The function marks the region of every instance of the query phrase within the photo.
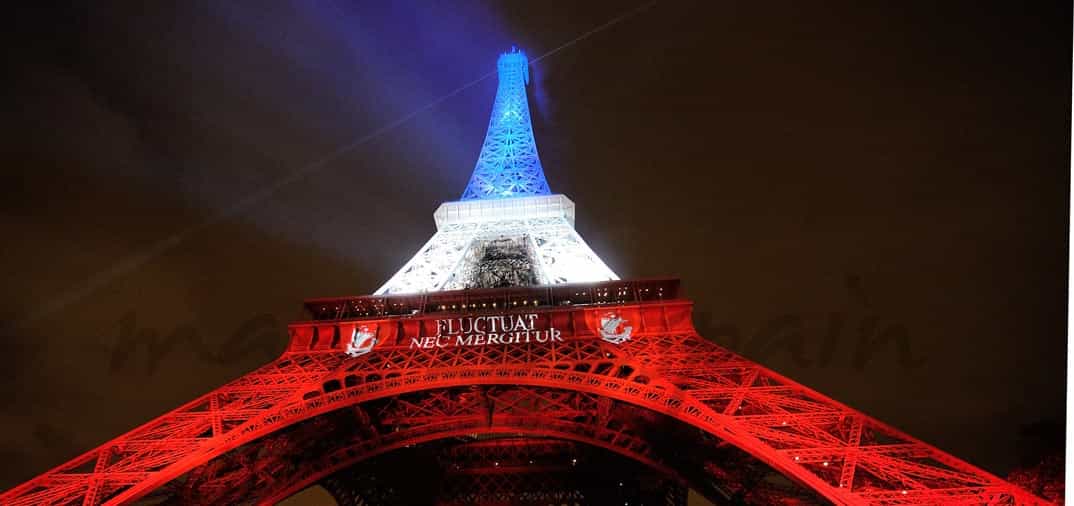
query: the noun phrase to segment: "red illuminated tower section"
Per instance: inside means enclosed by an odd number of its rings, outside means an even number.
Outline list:
[[[501,83],[482,156],[463,201],[443,204],[436,214],[438,233],[376,295],[309,300],[306,320],[289,325],[290,345],[276,360],[0,495],[2,505],[195,504],[272,504],[314,484],[322,484],[343,504],[653,504],[682,505],[689,488],[718,504],[1044,504],[1041,500],[976,467],[704,339],[691,324],[691,305],[676,279],[619,280],[573,230],[574,205],[564,196],[550,194],[533,145],[525,102],[525,55],[510,53],[500,60]]]

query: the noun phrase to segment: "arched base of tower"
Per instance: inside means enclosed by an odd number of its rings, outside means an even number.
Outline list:
[[[76,504],[272,504],[352,467],[395,452],[438,442],[510,437],[568,441],[618,455],[720,503],[761,504],[807,504],[821,497],[835,504],[1040,504],[1038,500],[1008,483],[704,339],[690,325],[690,301],[676,297],[677,281],[650,280],[582,286],[494,289],[396,297],[314,301],[309,304],[314,320],[292,325],[292,343],[280,358],[0,496],[0,502],[17,506]]]
[[[595,394],[560,389],[515,385],[479,385],[422,391],[380,399],[317,416],[250,443],[210,461],[165,487],[164,495],[181,504],[273,504],[319,482],[343,505],[412,504],[416,505],[499,504],[683,504],[689,487],[716,504],[822,504],[810,490],[778,477],[778,473],[745,452],[669,416]]]

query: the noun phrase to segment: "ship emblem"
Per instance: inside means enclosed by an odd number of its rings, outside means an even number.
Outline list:
[[[377,342],[374,332],[370,331],[366,325],[359,328],[355,328],[353,332],[351,340],[347,347],[345,352],[348,356],[355,357],[369,353],[373,348]]]
[[[633,327],[625,325],[627,321],[614,312],[607,312],[600,319],[600,327],[599,332],[603,340],[613,344],[620,344],[630,339]]]

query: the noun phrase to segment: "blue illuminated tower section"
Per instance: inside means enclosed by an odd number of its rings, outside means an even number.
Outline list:
[[[524,53],[513,48],[510,52],[501,54],[497,62],[499,83],[486,136],[470,180],[459,201],[443,202],[434,213],[437,231],[413,257],[377,291],[375,295],[385,295],[513,286],[532,286],[609,281],[620,279],[589,247],[575,229],[575,204],[564,195],[551,193],[538,156],[532,128],[526,92],[529,61]]]
[[[551,194],[544,175],[534,139],[526,93],[526,86],[529,80],[528,67],[529,63],[525,53],[513,48],[511,52],[502,54],[498,60],[498,87],[486,136],[472,176],[460,200],[493,199]]]

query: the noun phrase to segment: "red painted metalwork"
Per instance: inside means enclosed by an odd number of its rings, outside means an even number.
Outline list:
[[[628,458],[672,482],[689,486],[714,499],[726,499],[736,492],[758,466],[750,467],[747,455],[711,439],[706,443],[697,430],[665,417],[597,395],[564,390],[520,386],[495,385],[428,391],[389,398],[386,403],[337,411],[305,422],[236,450],[193,470],[182,483],[184,503],[237,504],[243,500],[270,505],[330,476],[385,453],[434,441],[497,437],[524,438],[529,444],[571,441]],[[693,468],[708,474],[707,479],[680,475],[676,468]],[[466,460],[452,460],[454,465],[466,467]],[[711,480],[722,480],[722,487],[716,487]],[[571,458],[565,454],[560,464]]]
[[[243,460],[244,448],[259,447],[284,456],[299,439],[291,433],[300,427],[340,453],[315,465],[329,466],[428,438],[439,439],[474,428],[444,414],[466,404],[447,393],[465,389],[504,388],[526,402],[500,399],[494,405],[527,406],[526,414],[512,425],[508,411],[490,412],[481,432],[510,431],[600,445],[655,467],[661,465],[640,449],[650,446],[649,437],[619,439],[610,425],[590,422],[568,427],[564,410],[585,398],[577,416],[601,419],[601,410],[629,405],[636,413],[667,417],[745,453],[836,504],[1041,504],[1045,502],[986,472],[710,342],[697,334],[690,321],[691,303],[679,295],[675,279],[544,288],[447,292],[418,297],[372,297],[310,301],[312,320],[291,325],[291,345],[277,360],[0,495],[4,505],[81,504],[126,504],[156,491],[177,490],[198,480],[224,485],[257,476],[271,477],[281,459]],[[455,346],[448,340],[422,340],[438,334],[438,319],[522,314],[532,316],[536,331],[559,330],[561,339]],[[345,440],[332,438],[331,417],[341,413],[414,433],[394,442],[379,430],[357,430]],[[615,345],[600,338],[601,319],[612,310],[632,327],[631,338]],[[343,353],[350,335],[362,327],[376,335],[377,346],[368,354],[352,358]],[[325,473],[311,469],[282,494]],[[671,473],[713,475],[705,469],[673,469]],[[369,412],[377,406],[392,406],[388,411]]]

